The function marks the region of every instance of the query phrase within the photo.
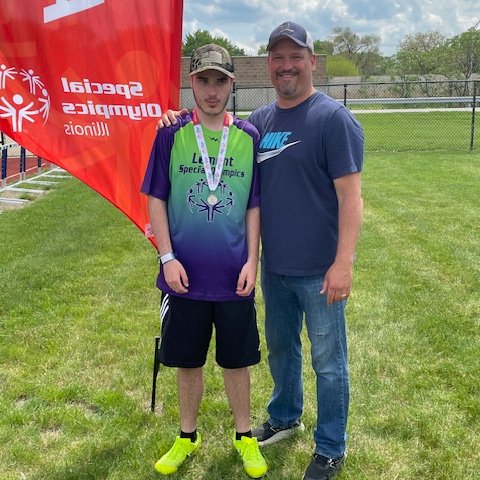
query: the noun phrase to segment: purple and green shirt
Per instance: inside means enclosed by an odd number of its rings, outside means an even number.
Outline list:
[[[255,160],[259,142],[259,133],[253,125],[235,117],[230,128],[223,170],[219,184],[214,193],[216,201],[208,200],[211,193],[207,183],[201,155],[198,149],[191,114],[179,118],[176,125],[158,131],[151,153],[141,190],[144,193],[166,201],[169,227],[173,251],[186,270],[189,280],[189,292],[180,296],[196,300],[218,301],[241,300],[235,293],[239,273],[247,259],[246,223],[245,219],[247,209],[259,206],[259,178],[257,164]],[[202,126],[202,128],[213,171],[215,169],[222,131],[212,131]],[[160,269],[156,286],[166,293],[179,295],[169,288]]]

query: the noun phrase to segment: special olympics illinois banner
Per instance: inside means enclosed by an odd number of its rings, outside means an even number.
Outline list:
[[[0,0],[0,129],[28,150],[62,167],[97,191],[122,211],[145,233],[148,220],[146,200],[139,190],[155,133],[155,126],[164,108],[177,108],[179,98],[183,0]]]

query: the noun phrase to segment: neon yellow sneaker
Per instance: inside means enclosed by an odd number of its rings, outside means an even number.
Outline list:
[[[248,437],[242,436],[240,440],[236,440],[234,433],[233,444],[235,448],[240,455],[243,461],[244,468],[248,476],[252,478],[260,478],[266,474],[268,468],[265,460],[260,451],[257,439]]]
[[[175,473],[188,457],[194,453],[199,447],[201,443],[201,437],[198,432],[196,442],[192,442],[189,438],[180,438],[178,435],[171,449],[156,462],[155,469],[159,474],[167,475]]]

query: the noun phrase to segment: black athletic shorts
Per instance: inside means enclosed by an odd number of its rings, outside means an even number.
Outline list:
[[[216,333],[216,361],[220,367],[230,369],[241,368],[260,363],[260,346],[256,320],[256,312],[254,299],[218,302],[193,300],[186,298],[163,293],[160,310],[161,328],[160,363],[170,367],[193,368],[202,367],[205,363],[214,325]]]

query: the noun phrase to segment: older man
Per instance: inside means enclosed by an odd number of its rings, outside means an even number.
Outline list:
[[[261,186],[262,289],[266,308],[266,335],[269,365],[274,381],[274,389],[267,408],[269,417],[263,425],[252,432],[262,446],[289,436],[304,427],[300,420],[303,410],[302,351],[300,336],[304,317],[311,346],[312,362],[317,381],[317,421],[314,434],[315,452],[303,480],[327,480],[336,475],[344,464],[349,396],[349,382],[345,320],[345,305],[352,288],[352,272],[356,245],[362,220],[361,173],[363,158],[363,132],[356,120],[342,105],[314,88],[312,76],[316,63],[311,36],[302,26],[293,22],[285,22],[273,30],[268,41],[268,70],[278,97],[276,101],[255,111],[249,119],[259,130],[261,139],[257,160],[260,166]]]

